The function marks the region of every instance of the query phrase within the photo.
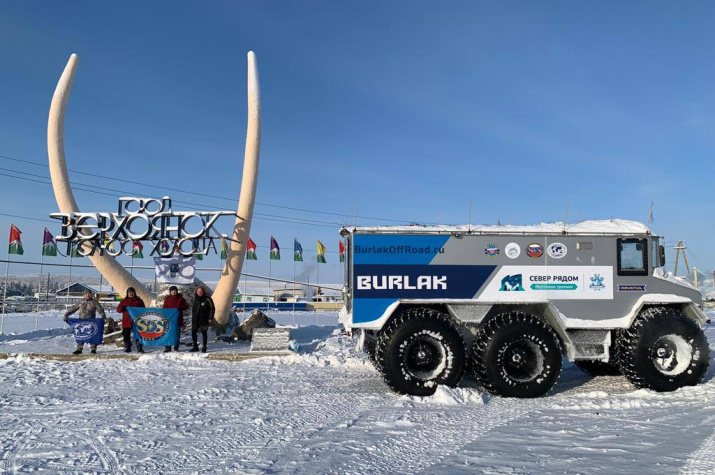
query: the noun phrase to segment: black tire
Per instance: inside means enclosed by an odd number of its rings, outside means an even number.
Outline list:
[[[434,309],[426,308],[410,308],[403,312],[386,325],[381,332],[376,345],[375,356],[376,365],[388,386],[397,393],[424,396],[433,395],[438,385],[456,386],[461,380],[464,373],[466,361],[466,349],[464,341],[456,327],[446,314]]]
[[[629,381],[637,388],[645,388],[663,392],[673,391],[684,386],[696,385],[702,381],[707,371],[709,363],[709,347],[704,334],[699,326],[676,309],[661,307],[653,307],[642,311],[627,330],[620,332],[617,342],[617,352],[620,369]]]
[[[510,312],[491,317],[479,327],[472,349],[472,369],[486,391],[492,394],[507,397],[528,398],[544,396],[551,390],[560,375],[562,363],[562,352],[559,337],[550,326],[538,317],[519,312]]]
[[[610,361],[607,363],[602,361],[588,360],[581,360],[574,363],[579,369],[588,374],[594,376],[614,376],[621,375],[620,367],[617,364]]]

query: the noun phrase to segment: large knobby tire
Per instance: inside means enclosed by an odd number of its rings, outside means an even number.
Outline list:
[[[480,326],[474,341],[472,352],[472,367],[475,374],[487,392],[498,396],[525,398],[540,397],[546,395],[552,388],[560,375],[562,363],[562,352],[559,338],[552,328],[538,317],[519,312],[509,312],[491,317]]]
[[[432,308],[408,308],[387,324],[380,334],[375,351],[375,363],[388,386],[397,393],[424,396],[433,395],[438,385],[456,386],[463,376],[466,362],[466,350],[465,343],[454,324],[445,314]]]
[[[620,332],[617,342],[618,361],[621,371],[635,387],[651,389],[662,392],[672,391],[684,386],[695,385],[701,382],[707,371],[709,363],[709,348],[705,337],[700,327],[692,320],[684,316],[679,310],[662,307],[653,307],[642,311],[627,330]]]

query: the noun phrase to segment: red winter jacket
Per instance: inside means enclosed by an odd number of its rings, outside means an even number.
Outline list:
[[[132,328],[132,321],[127,310],[127,307],[135,307],[144,308],[145,304],[141,298],[136,296],[132,298],[126,297],[120,301],[116,311],[122,313],[122,328]]]
[[[176,295],[170,295],[166,297],[163,304],[163,308],[174,308],[179,309],[179,326],[183,327],[184,323],[183,312],[189,309],[188,304],[182,295],[177,293]]]

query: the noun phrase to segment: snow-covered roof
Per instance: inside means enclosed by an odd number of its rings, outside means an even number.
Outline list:
[[[594,220],[565,225],[559,222],[530,225],[499,225],[423,226],[417,225],[377,227],[343,227],[340,233],[398,233],[427,234],[450,234],[457,233],[495,235],[503,234],[514,235],[630,235],[650,235],[651,231],[647,226],[639,222],[619,219]]]
[[[57,290],[56,293],[67,292],[67,289],[72,287],[78,285],[83,288],[90,290],[94,294],[100,293],[100,290],[87,284],[79,282],[75,282],[70,285]],[[101,294],[109,294],[116,293],[112,287],[107,284],[106,290],[102,288]]]

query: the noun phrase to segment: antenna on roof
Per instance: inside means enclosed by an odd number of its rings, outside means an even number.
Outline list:
[[[468,228],[468,232],[471,233],[472,212],[472,200],[470,197],[469,206],[469,213]]]
[[[654,221],[653,214],[654,201],[652,200],[651,199],[649,214],[648,220],[648,224],[649,228],[651,227]]]
[[[355,220],[354,227],[357,227],[358,215],[358,198],[356,198],[355,203]]]
[[[570,201],[571,200],[567,199],[564,221],[562,232],[564,235],[566,232],[567,226],[568,214]]]

